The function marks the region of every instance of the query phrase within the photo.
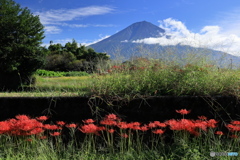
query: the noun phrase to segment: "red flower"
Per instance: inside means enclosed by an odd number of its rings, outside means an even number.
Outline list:
[[[240,126],[236,125],[228,124],[227,127],[230,131],[240,131]]]
[[[162,123],[158,121],[154,121],[155,124],[159,127],[166,127],[166,124],[164,123]]]
[[[29,116],[23,115],[17,115],[16,117],[15,115],[16,119],[21,120],[29,120],[30,119]]]
[[[71,128],[76,128],[78,126],[75,124],[69,124],[67,125],[66,126],[66,127]]]
[[[124,134],[119,135],[124,138],[128,138],[128,136],[125,132]]]
[[[100,123],[100,124],[105,125],[109,125],[109,126],[113,125],[117,125],[117,122],[113,120],[107,119],[103,119],[105,120],[101,120]]]
[[[126,124],[129,126],[127,127],[135,130],[140,130],[141,129],[140,126],[141,124],[138,122],[133,122]]]
[[[215,128],[217,123],[219,122],[215,121],[217,120],[211,119],[207,121],[207,126],[211,128]]]
[[[51,130],[55,130],[60,129],[62,128],[56,125],[45,124],[44,127],[46,129]]]
[[[232,121],[231,124],[240,125],[240,121]]]
[[[106,115],[105,118],[106,119],[114,120],[118,120],[119,118],[114,114],[108,114],[110,115]]]
[[[83,122],[87,124],[96,122],[92,119],[86,119],[88,120],[83,120]]]
[[[162,135],[165,131],[161,129],[158,129],[154,131],[151,131],[156,134],[161,134]]]
[[[49,134],[52,136],[58,136],[62,133],[58,132],[54,132]]]
[[[4,122],[0,122],[0,134],[6,133],[7,132],[11,130],[11,128],[8,122],[6,121],[2,121]]]
[[[201,120],[207,120],[207,117],[203,116],[199,116],[197,117]]]
[[[207,122],[206,121],[196,120],[194,124],[196,128],[199,128],[205,131],[207,131]]]
[[[182,114],[183,115],[188,114],[192,111],[191,110],[187,111],[186,109],[182,109],[180,110],[176,110],[176,112]]]
[[[46,116],[42,116],[35,118],[39,121],[45,121],[49,118]]]
[[[154,122],[150,122],[148,125],[149,128],[154,128],[158,126],[154,123]]]
[[[64,126],[65,124],[65,122],[61,121],[57,121],[56,123],[61,126]]]
[[[98,126],[97,126],[94,124],[93,124],[89,123],[91,124],[86,124],[82,126],[81,127],[79,130],[84,133],[89,133],[87,134],[92,133],[96,134],[99,130]]]
[[[147,131],[149,129],[147,125],[143,126],[139,129],[142,131]]]
[[[113,129],[109,129],[108,132],[110,133],[114,133],[115,130]]]
[[[29,135],[36,135],[44,132],[45,131],[41,128],[35,128],[29,132]]]
[[[126,129],[129,128],[128,124],[125,122],[119,122],[118,125],[118,127],[122,129]]]
[[[219,135],[223,135],[223,132],[221,131],[216,131],[215,134]]]

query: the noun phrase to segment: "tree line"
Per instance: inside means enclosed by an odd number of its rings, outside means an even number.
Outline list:
[[[67,42],[64,46],[58,43],[59,44],[53,44],[52,40],[47,50],[46,60],[43,69],[54,71],[85,71],[89,73],[95,72],[97,68],[96,65],[101,61],[107,61],[111,58],[105,53],[98,53],[91,48],[87,48],[86,46],[82,45],[78,46],[78,44],[73,38],[72,42]]]

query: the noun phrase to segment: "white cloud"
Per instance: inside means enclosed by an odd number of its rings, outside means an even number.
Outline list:
[[[100,39],[96,40],[95,40],[92,42],[88,43],[84,43],[82,44],[88,46],[94,44],[103,40],[109,37],[110,37],[110,35],[102,36],[102,34],[99,35]]]
[[[105,25],[99,24],[70,24],[65,22],[67,22],[75,20],[83,17],[97,15],[101,15],[109,13],[110,13],[114,10],[112,8],[104,6],[90,6],[88,7],[79,8],[73,9],[67,9],[51,10],[43,12],[36,12],[33,14],[38,15],[39,15],[41,23],[45,26],[46,33],[49,34],[57,34],[61,32],[62,30],[58,27],[61,26],[65,26],[73,28],[92,27],[110,27],[114,26],[110,24]]]
[[[100,15],[109,13],[113,11],[113,9],[109,7],[101,6],[90,6],[88,7],[72,9],[67,9],[51,10],[43,12],[36,12],[35,14],[40,16],[40,21],[41,19],[42,24],[46,25],[47,24],[52,24],[60,22],[71,21],[77,18],[82,17],[97,15]]]
[[[160,21],[160,27],[166,30],[166,35],[168,36],[164,36],[159,38],[148,38],[134,41],[134,44],[135,43],[158,44],[166,46],[167,45],[175,45],[179,44],[184,45],[189,45],[193,47],[200,47],[209,48],[229,53],[231,54],[240,56],[240,38],[238,35],[234,34],[227,34],[227,32],[223,32],[221,27],[219,26],[206,26],[201,29],[198,33],[196,33],[189,31],[185,25],[180,21],[170,18]],[[166,37],[171,35],[171,38]]]
[[[45,33],[48,34],[57,34],[61,32],[62,30],[59,28],[55,26],[45,26],[44,29],[45,29]]]
[[[54,25],[65,26],[73,28],[78,28],[93,27],[112,27],[115,25],[109,24],[104,25],[100,24],[75,24],[61,23],[54,23],[56,24]]]

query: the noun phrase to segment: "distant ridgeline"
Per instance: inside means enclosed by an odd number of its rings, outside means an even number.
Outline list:
[[[132,57],[144,57],[158,59],[163,59],[173,61],[178,61],[181,63],[188,63],[189,60],[198,61],[210,60],[220,67],[228,67],[232,68],[237,67],[240,63],[240,57],[234,56],[223,52],[210,49],[206,48],[197,48],[185,45],[179,45],[181,44],[175,45],[163,46],[156,44],[133,43],[137,40],[153,37],[151,38],[156,38],[165,36],[167,39],[171,39],[171,36],[167,35],[166,34],[165,30],[151,23],[144,21],[138,22],[133,24],[113,35],[101,41],[91,45],[87,47],[93,48],[97,52],[106,53],[111,56],[111,59],[118,59],[124,61],[129,59]]]

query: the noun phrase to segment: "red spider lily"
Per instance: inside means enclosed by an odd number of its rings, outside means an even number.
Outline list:
[[[199,116],[197,117],[201,120],[207,120],[207,117],[203,116]]]
[[[118,120],[119,118],[114,114],[108,114],[110,115],[106,115],[105,118],[105,119],[114,120]]]
[[[17,115],[16,117],[15,115],[16,119],[21,120],[26,120],[30,119],[29,116],[23,115]]]
[[[143,126],[139,129],[142,131],[147,131],[149,129],[147,125]]]
[[[176,112],[182,114],[183,115],[188,114],[192,111],[191,110],[187,111],[186,109],[182,109],[180,110],[176,110]]]
[[[221,131],[216,131],[215,134],[218,135],[222,135],[225,134]]]
[[[110,133],[114,133],[116,131],[113,129],[109,129],[108,132]]]
[[[225,126],[232,132],[235,131],[240,131],[240,126],[238,125],[229,124]]]
[[[35,118],[39,121],[45,121],[49,118],[46,116],[42,116]]]
[[[156,134],[161,134],[162,135],[165,131],[161,129],[156,129],[158,130],[151,131]]]
[[[198,128],[203,129],[201,130],[207,131],[207,122],[206,121],[196,120],[194,123],[195,127]]]
[[[154,121],[155,124],[159,127],[166,127],[166,124],[164,123],[162,123],[158,121]]]
[[[31,120],[22,120],[16,121],[18,122],[12,125],[12,129],[16,129],[25,131],[29,131],[37,127],[43,127],[42,123],[37,121],[38,120],[33,119]]]
[[[169,125],[171,130],[186,130],[190,132],[192,132],[195,127],[194,124],[195,123],[191,120],[185,119],[177,120],[171,119],[173,120],[169,120],[166,122],[165,123]]]
[[[231,135],[230,138],[238,138],[238,136],[236,135]]]
[[[54,132],[52,133],[48,133],[52,136],[58,136],[62,133],[58,132]]]
[[[65,127],[72,128],[76,128],[77,126],[78,125],[72,123],[72,124],[65,125],[67,126]]]
[[[36,128],[32,130],[29,132],[29,135],[35,135],[43,133],[45,131],[41,128]]]
[[[103,119],[105,120],[101,120],[100,123],[100,124],[105,125],[110,125],[108,126],[117,125],[117,122],[113,120],[109,119]]]
[[[158,121],[153,121],[155,122],[150,122],[148,125],[149,128],[164,127],[168,126],[164,123],[162,123]]]
[[[79,130],[84,133],[91,134],[91,133],[95,134],[99,133],[97,132],[104,129],[105,128],[101,128],[94,124],[93,124],[89,123],[91,124],[86,124],[82,126],[81,127]]]
[[[128,138],[128,136],[125,132],[124,134],[119,135],[124,138]]]
[[[232,121],[231,124],[238,125],[240,125],[240,121]]]
[[[58,121],[55,123],[61,126],[64,126],[66,123],[63,121]]]
[[[120,122],[117,124],[119,128],[124,129],[125,129],[129,128],[128,124],[125,122]]]
[[[87,124],[88,124],[96,122],[92,119],[86,119],[88,120],[83,120],[83,122]]]
[[[156,128],[157,126],[154,122],[150,122],[148,125],[149,128]]]
[[[10,131],[11,127],[10,127],[8,122],[6,121],[2,121],[4,122],[0,122],[0,134],[3,134],[9,131]]]
[[[141,129],[140,126],[141,124],[138,122],[133,122],[126,124],[129,126],[127,127],[135,130],[140,130]]]
[[[52,130],[62,129],[62,128],[56,125],[45,124],[44,127],[45,129]]]
[[[217,120],[211,119],[207,121],[207,127],[212,128],[216,128],[216,124],[219,122],[215,121]]]

